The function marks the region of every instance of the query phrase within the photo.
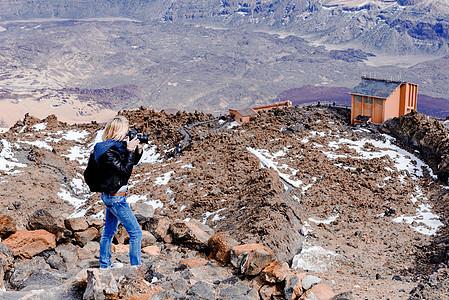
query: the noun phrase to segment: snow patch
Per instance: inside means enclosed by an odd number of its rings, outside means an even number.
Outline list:
[[[45,129],[46,129],[47,125],[46,121],[45,123],[41,123],[35,124],[35,125],[31,127],[34,131],[41,131]]]
[[[155,182],[154,185],[167,185],[170,179],[171,179],[171,175],[174,174],[174,171],[170,171],[166,173],[165,173],[158,177],[157,177]]]

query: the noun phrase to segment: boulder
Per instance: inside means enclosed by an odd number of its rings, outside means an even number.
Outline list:
[[[4,244],[0,242],[0,263],[1,268],[5,271],[4,272],[10,271],[13,266],[14,262],[14,253],[9,247]]]
[[[169,218],[158,216],[154,216],[154,217],[147,220],[142,224],[142,229],[148,231],[153,234],[156,239],[160,242],[164,241],[167,242],[171,242],[170,237],[168,233],[171,221]]]
[[[78,258],[81,260],[89,259],[93,259],[96,258],[94,257],[99,255],[99,248],[100,246],[98,242],[90,241],[83,247],[78,249]]]
[[[54,234],[50,233],[45,230],[42,229],[33,231],[20,230],[15,233],[2,242],[7,246],[13,251],[15,256],[26,258],[30,258],[46,250],[50,250],[55,249],[56,245],[56,239]]]
[[[129,236],[125,228],[122,224],[119,224],[116,234],[114,235],[114,239],[113,241],[119,244],[124,244],[129,241]]]
[[[89,242],[95,239],[98,235],[98,231],[95,227],[91,227],[84,231],[75,232],[74,235],[77,242],[83,247]]]
[[[184,265],[188,267],[189,268],[195,268],[199,267],[208,263],[209,262],[205,259],[197,257],[191,257],[193,258],[189,258],[181,260],[179,263]]]
[[[208,241],[211,237],[210,233],[213,233],[213,230],[209,227],[194,220],[189,221],[178,221],[171,224],[169,228],[169,232],[172,238],[173,243],[177,244],[186,245],[196,250],[203,251],[208,249]]]
[[[68,244],[63,244],[59,245],[55,248],[55,252],[60,256],[62,257],[68,269],[72,268],[77,262],[78,260],[78,248],[74,245],[70,243],[66,243]]]
[[[231,264],[238,269],[242,274],[249,275],[257,275],[265,268],[273,262],[274,256],[272,252],[264,246],[259,244],[243,244],[245,245],[234,246],[231,250]]]
[[[139,202],[141,203],[136,203],[132,205],[132,208],[136,217],[139,222],[139,223],[146,220],[150,218],[153,218],[154,214],[154,210],[153,206],[146,203],[143,203]]]
[[[281,261],[275,261],[270,264],[270,265],[263,269],[260,275],[263,280],[270,283],[279,283],[285,280],[286,277],[289,276],[293,275],[293,273],[290,269],[289,265],[285,262]]]
[[[13,219],[9,216],[3,215],[4,216],[0,216],[0,237],[1,239],[5,239],[9,237],[9,236],[13,234],[17,231],[16,226],[17,226]]]
[[[313,287],[315,285],[321,283],[322,279],[319,278],[319,277],[312,275],[306,275],[301,281],[304,291],[306,291]]]
[[[335,296],[335,294],[330,286],[326,284],[322,283],[315,285],[305,292],[301,298],[302,299],[309,299],[326,300],[330,300],[331,298]]]
[[[87,284],[86,289],[83,296],[83,300],[117,299],[119,295],[119,285],[112,272],[105,271],[101,271],[98,269],[88,269],[87,272]]]
[[[30,230],[34,230],[43,229],[47,231],[56,235],[59,231],[64,230],[60,225],[64,225],[62,223],[58,224],[57,220],[47,211],[43,209],[40,209],[36,211],[29,217],[27,228]]]
[[[162,288],[148,282],[144,279],[140,277],[134,276],[125,276],[120,280],[119,285],[119,295],[120,299],[139,300],[146,300],[155,294],[165,291]]]
[[[85,217],[77,217],[75,218],[70,218],[65,220],[64,223],[66,228],[72,231],[83,231],[88,229],[89,227],[89,225]]]
[[[10,285],[17,290],[21,290],[27,286],[26,281],[30,282],[34,279],[40,275],[45,271],[47,274],[51,267],[46,263],[44,258],[40,256],[36,256],[29,260],[22,260],[15,263],[13,271],[9,280]],[[36,271],[40,271],[33,276],[32,276]]]
[[[214,235],[208,240],[208,245],[211,251],[210,258],[215,258],[215,259],[224,263],[230,263],[230,256],[231,248],[238,245],[237,241],[236,241],[226,232],[222,232]]]
[[[143,236],[141,242],[141,247],[144,248],[148,246],[151,246],[155,244],[156,243],[156,239],[153,234],[152,235],[149,231],[143,230],[142,232]]]
[[[204,281],[197,281],[187,292],[187,294],[190,295],[195,296],[201,299],[205,299],[210,300],[216,299],[216,294],[213,289],[213,285]]]
[[[268,284],[261,287],[259,291],[260,298],[264,300],[279,299],[280,296],[282,296],[282,293],[279,288],[275,285]]]
[[[158,255],[160,253],[160,249],[157,245],[153,245],[151,246],[147,246],[143,248],[142,248],[141,252],[146,254],[153,255]]]
[[[301,273],[303,274],[296,274],[288,276],[285,279],[284,294],[285,299],[289,300],[293,300],[299,298],[303,293],[303,289],[301,280],[305,277],[306,273]]]

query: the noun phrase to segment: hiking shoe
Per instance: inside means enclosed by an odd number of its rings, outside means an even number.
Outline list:
[[[123,264],[118,262],[115,262],[113,263],[109,266],[106,268],[99,268],[102,270],[112,270],[119,269],[123,267]]]

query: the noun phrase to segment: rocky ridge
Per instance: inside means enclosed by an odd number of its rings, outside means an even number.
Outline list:
[[[434,267],[426,268],[416,258],[427,255],[423,248],[431,244],[438,229],[444,239],[447,218],[445,214],[446,190],[434,174],[439,174],[438,166],[446,140],[429,143],[425,136],[448,136],[445,129],[421,114],[411,114],[382,125],[348,126],[348,111],[340,107],[297,107],[291,110],[276,110],[262,114],[245,126],[238,126],[207,114],[182,112],[172,115],[143,108],[122,112],[138,131],[150,133],[152,138],[142,162],[137,167],[131,181],[131,194],[128,200],[134,207],[136,213],[155,209],[139,222],[155,239],[149,238],[162,254],[145,256],[146,266],[153,265],[164,276],[152,283],[169,293],[179,293],[167,284],[178,278],[179,260],[198,257],[219,269],[202,270],[202,278],[189,281],[189,290],[200,281],[197,288],[219,294],[230,286],[226,280],[233,276],[242,296],[248,297],[251,291],[261,298],[284,293],[289,281],[248,273],[247,277],[236,276],[254,269],[235,258],[233,267],[222,267],[218,258],[223,256],[203,233],[194,239],[182,234],[180,219],[205,232],[227,233],[228,249],[242,245],[260,245],[271,259],[281,261],[267,269],[279,269],[298,275],[305,272],[321,279],[330,286],[335,294],[351,292],[355,299],[375,295],[403,299],[412,292],[441,297],[447,279],[444,255]],[[88,285],[94,287],[99,275],[88,262],[95,261],[95,241],[100,233],[103,207],[98,195],[89,194],[82,182],[82,173],[90,149],[101,126],[95,123],[74,125],[65,124],[52,117],[41,120],[28,116],[2,135],[2,201],[0,215],[12,218],[1,222],[10,225],[5,231],[5,237],[11,234],[15,226],[21,232],[28,230],[44,230],[54,235],[57,244],[31,258],[51,272],[64,255],[58,249],[77,249],[76,263],[83,274],[73,298],[86,293]],[[29,289],[36,291],[31,283],[37,276],[20,270],[30,263],[29,254],[13,255],[3,247],[6,259],[4,270],[7,286],[13,278],[20,278],[12,288],[26,292],[19,275],[31,276]],[[67,220],[81,217],[90,220],[88,227],[79,232]],[[440,275],[431,277],[438,288],[432,289],[424,283],[418,292],[416,281],[425,280],[435,271]],[[47,215],[44,211],[50,211],[57,225],[35,220]],[[403,143],[407,132],[414,136],[417,143]],[[175,155],[174,145],[183,141],[181,156]],[[221,286],[207,281],[211,277],[227,283]],[[422,135],[418,134],[420,126],[413,127],[416,121],[426,128]],[[126,238],[117,236],[117,245],[126,244]],[[127,262],[126,254],[116,254],[119,260]],[[158,226],[170,230],[170,234],[164,236]],[[75,274],[58,274],[71,280]],[[435,155],[431,156],[424,149],[431,149]]]

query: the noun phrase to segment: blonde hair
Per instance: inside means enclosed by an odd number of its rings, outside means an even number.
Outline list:
[[[104,132],[102,138],[104,142],[108,139],[112,139],[118,141],[122,141],[125,137],[129,129],[129,121],[124,117],[125,116],[117,115],[106,124]]]

